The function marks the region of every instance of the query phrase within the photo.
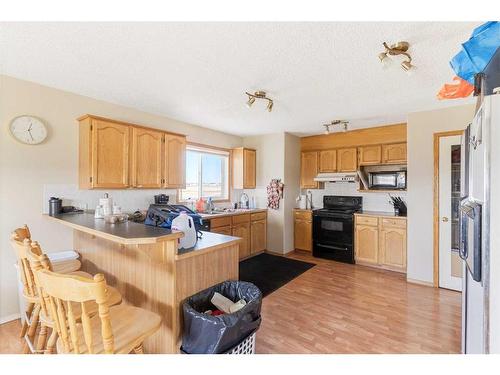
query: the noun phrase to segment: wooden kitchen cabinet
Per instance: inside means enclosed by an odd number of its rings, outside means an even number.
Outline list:
[[[232,234],[231,227],[229,224],[228,226],[224,226],[213,228],[210,229],[210,232],[222,234],[226,235],[230,235]]]
[[[378,226],[356,225],[355,234],[355,260],[364,263],[378,264],[379,249],[378,248]]]
[[[356,214],[355,223],[355,259],[356,263],[364,264],[399,272],[406,272],[407,247],[406,218],[402,217],[396,217],[365,215]]]
[[[186,139],[184,136],[180,136],[168,134],[164,134],[164,178],[163,186],[166,188],[185,188],[185,175]]]
[[[250,254],[250,223],[244,223],[240,224],[232,225],[232,236],[238,237],[242,238],[239,249],[239,257],[240,259],[248,257]]]
[[[324,151],[320,151],[319,154],[319,172],[324,173],[332,173],[337,171],[337,150],[328,150]]]
[[[233,185],[234,189],[256,189],[256,150],[247,148],[240,147],[232,150],[232,159],[233,169],[232,167]]]
[[[313,227],[312,218],[312,211],[308,210],[300,210],[296,209],[294,212],[294,248],[299,250],[312,251],[312,225]]]
[[[126,125],[124,125],[99,119],[92,119],[87,117],[80,120],[79,137],[79,185],[81,189],[102,188],[127,188],[129,185],[129,148],[130,128]]]
[[[301,152],[301,170],[300,177],[301,175],[300,183],[300,187],[303,188],[316,189],[320,187],[320,183],[314,180],[318,173],[319,169],[318,156],[318,152],[314,151],[307,152]]]
[[[407,143],[397,143],[399,144],[394,144],[382,145],[382,162],[385,164],[402,164],[407,162]]]
[[[266,243],[267,237],[266,233],[267,229],[267,220],[257,220],[251,222],[251,226],[250,230],[251,234],[250,249],[250,253],[253,254],[264,251],[266,248]]]
[[[130,187],[135,188],[182,188],[185,184],[185,158],[186,140],[185,136],[164,132],[160,130],[104,118],[92,115],[86,115],[79,118],[79,188],[84,189],[122,189]]]
[[[358,148],[359,158],[359,165],[374,165],[381,164],[382,158],[382,146],[377,145],[375,146],[363,146]]]
[[[407,243],[406,245],[407,238],[406,229],[395,227],[385,227],[380,230],[380,264],[387,268],[402,272],[406,272],[406,263]]]
[[[355,172],[357,169],[357,148],[343,148],[337,150],[337,168],[338,172]]]
[[[137,188],[162,188],[162,155],[163,133],[159,131],[155,131],[143,128],[133,127],[132,130],[131,177],[131,186]]]

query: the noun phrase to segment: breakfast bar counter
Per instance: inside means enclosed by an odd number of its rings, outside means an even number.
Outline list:
[[[213,233],[205,232],[193,249],[178,249],[178,238],[182,237],[183,233],[161,228],[149,227],[142,224],[131,222],[112,224],[106,223],[101,219],[94,219],[91,213],[54,215],[44,215],[50,220],[54,220],[73,229],[74,249],[81,254],[82,270],[92,274],[103,273],[108,284],[117,288],[121,293],[125,303],[144,308],[157,313],[162,317],[161,329],[143,343],[147,353],[179,353],[182,328],[182,312],[181,303],[185,298],[222,281],[238,279],[238,257],[240,238]]]

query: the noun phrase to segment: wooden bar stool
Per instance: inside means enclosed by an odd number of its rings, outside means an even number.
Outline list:
[[[55,353],[55,346],[58,336],[55,327],[45,300],[40,297],[39,300],[40,306],[39,319],[41,326],[39,335],[35,351],[50,354]],[[51,263],[47,255],[44,254],[38,242],[25,239],[24,244],[25,248],[25,252],[28,258],[31,272],[34,276],[34,283],[36,287],[38,296],[41,296],[39,283],[35,272],[42,269],[53,271]],[[122,297],[118,290],[108,285],[106,291],[108,305],[111,306],[121,303]],[[98,305],[92,302],[85,302],[87,313],[90,317],[98,313]],[[68,274],[92,279],[92,274],[81,271],[76,271]],[[79,305],[76,305],[74,311],[75,319],[79,322],[82,316],[82,312]],[[52,332],[47,342],[47,336],[49,328]]]
[[[36,273],[42,295],[58,332],[57,349],[58,353],[93,354],[143,353],[143,341],[159,329],[161,322],[160,316],[147,310],[123,304],[110,307],[107,302],[107,286],[103,274],[96,274],[93,279],[70,275],[59,274],[46,270],[40,269]],[[86,302],[94,301],[98,306],[98,314],[91,317],[88,312]],[[81,318],[81,323],[76,322],[75,309],[76,304],[80,304]]]

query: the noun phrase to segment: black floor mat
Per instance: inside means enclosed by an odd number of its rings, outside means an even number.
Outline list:
[[[239,263],[239,274],[240,280],[251,282],[257,286],[265,296],[273,292],[311,268],[315,266],[315,264],[279,256],[272,255],[264,253],[257,256],[250,258]]]

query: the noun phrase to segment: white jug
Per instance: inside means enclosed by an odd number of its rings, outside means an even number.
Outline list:
[[[197,235],[194,223],[193,218],[188,215],[184,210],[177,217],[172,220],[171,230],[178,230],[184,232],[184,237],[179,239],[179,249],[186,249],[194,247],[197,241]]]

